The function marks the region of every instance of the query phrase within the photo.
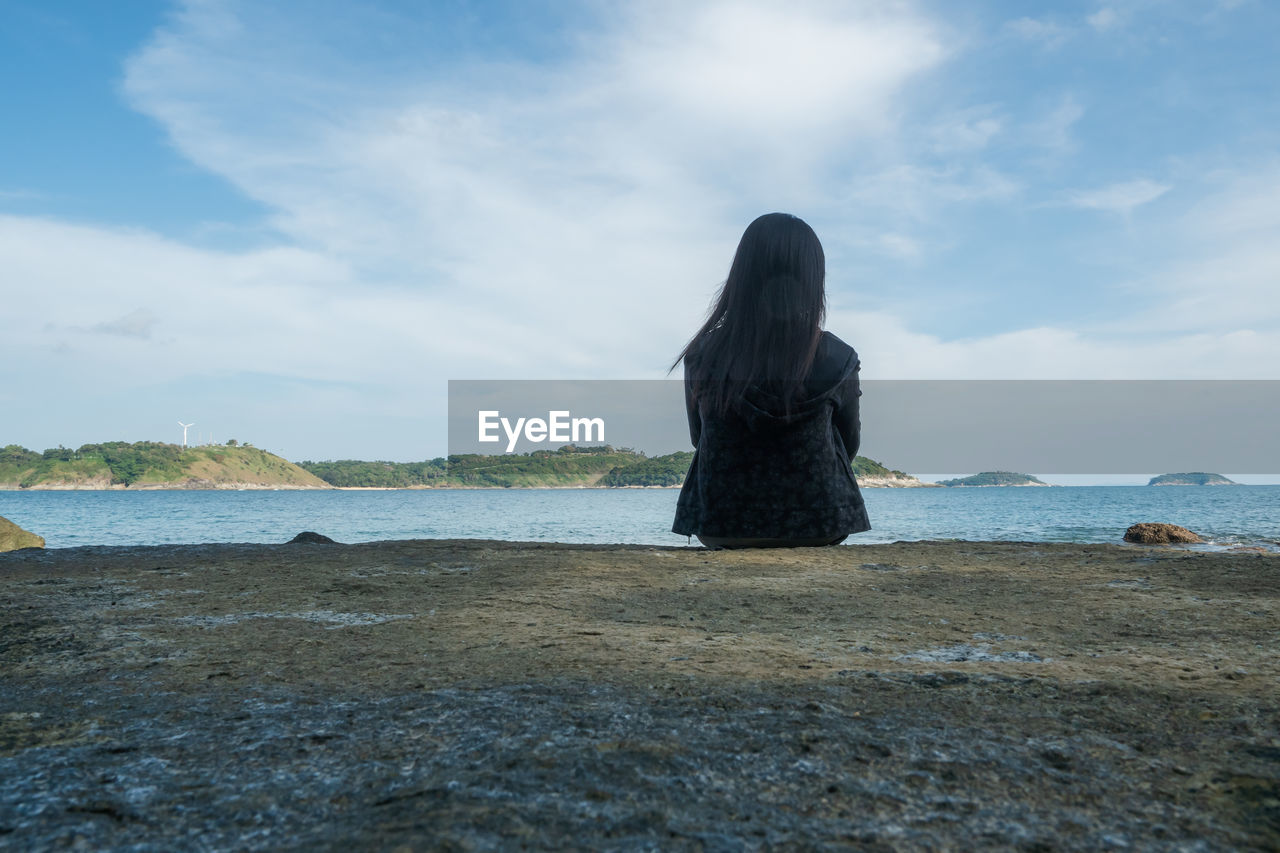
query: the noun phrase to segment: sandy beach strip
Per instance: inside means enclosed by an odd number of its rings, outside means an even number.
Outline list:
[[[119,847],[465,849],[554,848],[750,850],[772,848],[1099,850],[1251,850],[1280,848],[1280,554],[1199,552],[1165,547],[947,541],[749,552],[653,547],[426,540],[352,545],[219,545],[57,549],[0,554],[0,847]]]

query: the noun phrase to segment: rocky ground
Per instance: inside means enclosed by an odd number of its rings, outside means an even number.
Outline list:
[[[1280,848],[1280,555],[1129,546],[938,542],[754,552],[456,541],[415,541],[353,545],[239,545],[61,549],[0,554],[0,847],[19,849],[696,849],[849,848],[872,850],[1259,850]]]

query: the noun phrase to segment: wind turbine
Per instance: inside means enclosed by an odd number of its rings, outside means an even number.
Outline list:
[[[183,447],[186,448],[187,444],[187,431],[189,427],[195,425],[194,422],[190,424],[185,424],[179,421],[178,424],[183,427]]]

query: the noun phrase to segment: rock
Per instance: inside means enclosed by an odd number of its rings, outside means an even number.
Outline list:
[[[4,517],[0,517],[0,552],[16,550],[27,548],[45,548],[44,538],[25,530]]]
[[[1199,543],[1203,541],[1197,534],[1181,526],[1163,523],[1139,523],[1131,526],[1127,529],[1123,537],[1125,541],[1144,544]]]
[[[310,531],[305,531],[300,533],[286,544],[341,544],[328,537],[318,533]]]
[[[1280,582],[1280,558],[1212,552],[1164,555],[1108,545],[960,541],[871,544],[813,554],[725,552],[713,560],[697,548],[422,539],[314,549],[235,543],[19,551],[0,558],[0,849],[141,849],[196,836],[207,849],[309,848],[324,838],[344,838],[347,850],[421,848],[428,831],[439,849],[787,849],[1100,851],[1104,835],[1128,838],[1131,850],[1280,850],[1275,773],[1280,757],[1273,684],[1280,674],[1268,619]],[[992,652],[1038,648],[1049,660],[895,661],[899,653],[963,644]],[[1151,583],[1140,600],[1105,583],[1139,572]],[[926,584],[907,576],[922,563],[934,566]],[[903,569],[870,574],[863,563]]]

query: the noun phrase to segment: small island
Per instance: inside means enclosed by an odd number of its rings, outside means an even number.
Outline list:
[[[1194,472],[1175,473],[1163,474],[1152,478],[1147,485],[1154,486],[1205,486],[1240,485],[1234,481],[1217,473]]]
[[[1020,473],[1001,471],[988,471],[961,478],[939,481],[939,485],[947,487],[980,487],[1003,486],[1046,486],[1050,485],[1033,476]]]
[[[869,488],[903,488],[936,487],[935,484],[923,482],[914,476],[899,470],[891,469],[877,461],[863,456],[856,456],[852,463],[852,469],[860,487]]]

